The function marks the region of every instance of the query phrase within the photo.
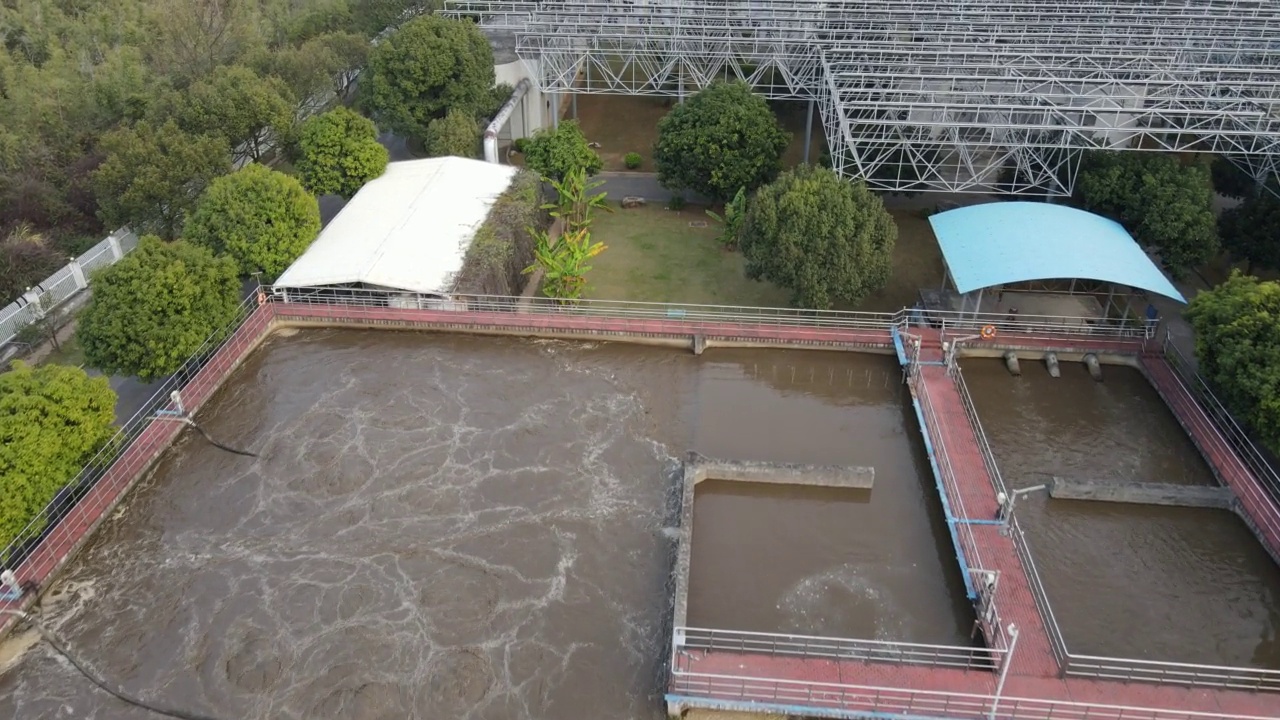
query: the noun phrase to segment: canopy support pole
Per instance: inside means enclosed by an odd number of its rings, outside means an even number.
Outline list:
[[[981,310],[981,305],[984,295],[985,288],[980,288],[974,308],[972,317],[975,319]]]

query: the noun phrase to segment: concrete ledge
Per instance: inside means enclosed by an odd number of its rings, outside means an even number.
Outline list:
[[[596,328],[556,328],[536,326],[483,326],[462,322],[333,318],[302,317],[288,314],[286,309],[277,318],[278,327],[309,328],[353,328],[434,332],[501,337],[531,337],[566,340],[590,340],[687,349],[691,348],[694,335],[683,332],[659,332],[619,331]],[[892,354],[893,350],[887,339],[882,343],[854,340],[809,340],[782,338],[744,338],[740,339],[718,338],[708,333],[705,337],[704,348],[733,348],[819,350]]]
[[[874,469],[870,467],[840,466],[824,466],[711,459],[691,451],[686,456],[682,469],[677,545],[674,569],[673,627],[682,629],[686,624],[692,544],[693,516],[696,484],[708,479],[775,484],[789,484],[814,487],[832,487],[861,490],[871,490],[874,480]],[[673,646],[681,645],[680,638],[673,638]]]
[[[874,468],[858,466],[811,465],[807,464],[718,460],[691,453],[687,463],[692,471],[688,475],[694,484],[709,479],[730,481],[855,489],[872,489],[874,482]]]
[[[1059,499],[1082,500],[1152,505],[1207,508],[1233,511],[1235,499],[1231,489],[1221,486],[1178,485],[1154,483],[1135,483],[1054,477],[1049,489],[1051,498]]]

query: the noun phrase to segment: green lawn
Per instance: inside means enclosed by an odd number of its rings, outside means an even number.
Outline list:
[[[789,293],[768,283],[751,281],[744,276],[742,255],[722,249],[716,239],[718,233],[715,221],[708,218],[702,208],[690,207],[678,212],[652,205],[624,210],[614,205],[615,213],[598,213],[593,220],[592,238],[605,243],[608,249],[595,259],[588,278],[587,298],[678,303],[778,307],[789,307]],[[892,312],[917,302],[919,288],[937,286],[943,277],[941,256],[929,225],[918,213],[896,210],[892,212],[899,228],[899,239],[894,251],[893,274],[885,287],[855,306],[836,309]],[[707,227],[691,227],[689,223],[706,221]]]
[[[675,303],[778,307],[788,306],[788,293],[768,283],[751,281],[744,276],[742,255],[723,250],[717,240],[716,223],[700,208],[692,206],[678,212],[652,205],[631,209],[622,209],[614,205],[614,213],[597,213],[593,218],[592,238],[606,244],[607,249],[594,260],[588,276],[587,298]],[[690,222],[705,223],[707,227],[691,227]]]

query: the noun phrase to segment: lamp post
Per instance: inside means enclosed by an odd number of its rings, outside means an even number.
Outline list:
[[[1016,624],[1011,623],[1007,628],[1010,639],[1009,645],[1004,660],[999,677],[995,695],[988,718],[988,720],[995,720],[999,704],[1003,689],[1012,660],[1018,637],[1018,629]]]
[[[1009,526],[1013,518],[1013,512],[1017,498],[1022,495],[1049,489],[1048,483],[1014,490],[1007,495],[1003,492],[997,493],[998,512],[997,519],[1003,522],[1001,529],[1001,534],[1007,534]]]

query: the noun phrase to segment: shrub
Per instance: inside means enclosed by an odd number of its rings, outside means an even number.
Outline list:
[[[513,143],[513,148],[515,152],[521,153],[525,153],[531,139],[527,137],[522,137],[514,140]]]
[[[624,164],[626,168],[633,170],[639,169],[644,161],[642,157],[639,153],[631,152],[625,155],[624,160]]]
[[[667,208],[674,211],[682,210],[686,204],[685,198],[681,195],[676,194],[672,196],[668,202]]]
[[[897,228],[879,197],[870,192],[862,181],[848,181],[828,169],[803,166],[781,174],[777,180],[761,188],[749,201],[739,239],[749,279],[765,279],[791,291],[794,306],[827,310],[835,303],[853,304],[884,285],[889,278]]]
[[[603,162],[595,151],[590,148],[586,138],[577,122],[572,120],[565,120],[555,129],[543,128],[534,134],[526,147],[525,165],[545,177],[556,180],[563,180],[566,175],[575,169],[582,168],[589,175],[594,175],[602,168]]]
[[[688,190],[717,201],[727,201],[742,187],[749,193],[775,178],[781,169],[781,158],[791,136],[783,130],[765,100],[743,82],[725,83],[717,82],[708,86],[686,101],[675,106],[658,124],[658,137],[653,150],[653,162],[663,186],[673,190]]]

